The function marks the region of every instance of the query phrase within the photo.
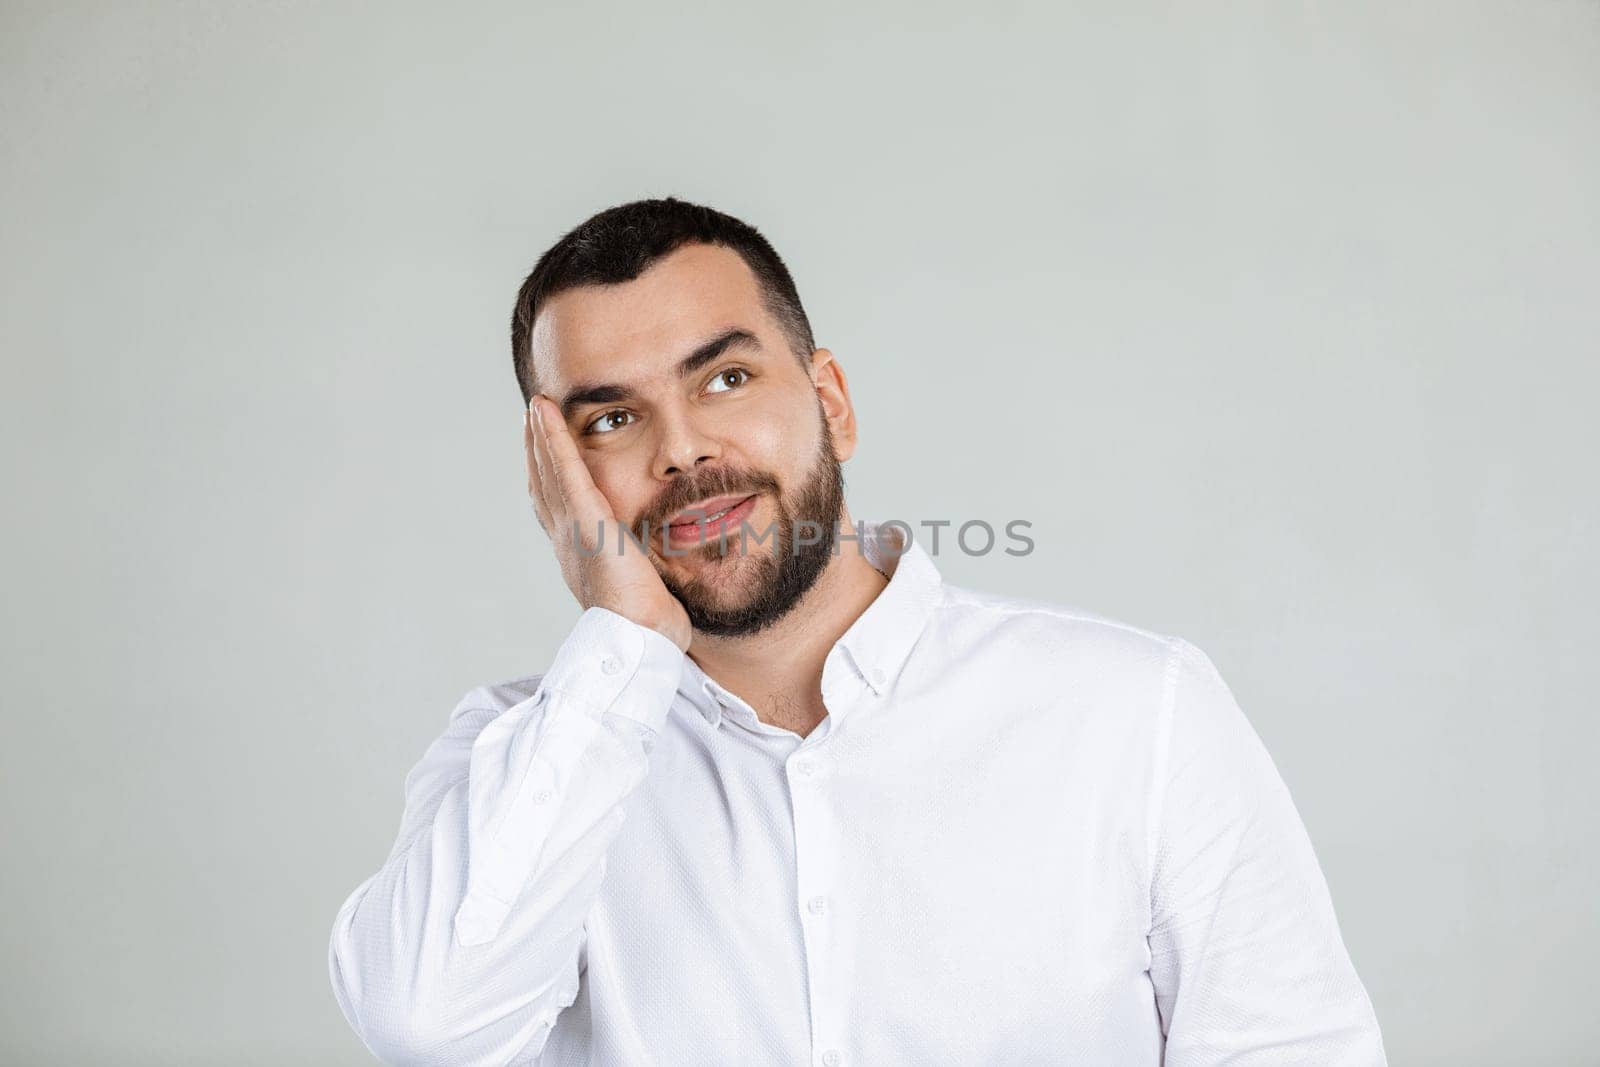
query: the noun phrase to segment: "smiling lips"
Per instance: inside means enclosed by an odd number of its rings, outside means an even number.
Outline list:
[[[737,505],[750,498],[748,494],[715,498],[695,504],[681,512],[670,521],[669,525],[674,528],[685,527],[693,527],[714,521]]]
[[[696,543],[707,537],[716,537],[729,528],[735,528],[752,512],[756,499],[756,494],[717,497],[697,504],[675,516],[668,525],[667,532],[670,541],[676,543]]]

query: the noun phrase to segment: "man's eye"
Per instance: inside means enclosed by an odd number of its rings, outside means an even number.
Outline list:
[[[713,392],[726,391],[732,388],[736,388],[749,378],[749,372],[742,368],[735,367],[722,371],[713,379],[707,390]],[[720,385],[728,386],[728,388],[716,388]],[[730,385],[729,378],[735,379]]]
[[[584,433],[589,435],[607,433],[624,427],[628,423],[614,421],[622,418],[633,419],[631,413],[621,410],[607,411],[585,427]]]

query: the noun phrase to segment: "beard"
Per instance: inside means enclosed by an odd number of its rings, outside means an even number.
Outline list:
[[[723,470],[702,482],[675,487],[670,497],[688,502],[718,495],[763,491],[774,503],[778,514],[768,530],[757,530],[746,524],[688,550],[673,549],[673,558],[696,562],[711,574],[680,583],[656,565],[667,590],[683,604],[694,630],[715,637],[745,637],[768,628],[788,614],[814,585],[835,553],[844,494],[843,468],[836,457],[831,432],[819,408],[822,444],[793,501],[784,500],[776,479],[767,474],[733,475]],[[747,590],[740,602],[729,602],[727,589],[735,584]],[[771,553],[745,550],[772,542]],[[680,509],[671,507],[655,509],[669,517]]]

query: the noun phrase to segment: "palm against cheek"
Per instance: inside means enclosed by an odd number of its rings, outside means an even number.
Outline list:
[[[691,629],[684,607],[668,590],[647,556],[630,543],[606,498],[599,492],[556,406],[541,394],[534,398],[524,419],[531,496],[542,526],[553,541],[565,582],[583,607],[602,606],[659,631],[687,650]],[[602,550],[615,537],[618,548]]]

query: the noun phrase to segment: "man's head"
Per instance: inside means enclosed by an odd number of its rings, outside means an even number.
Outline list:
[[[525,402],[540,391],[560,405],[586,466],[619,520],[638,530],[647,526],[653,561],[667,586],[684,604],[696,629],[711,635],[756,633],[787,613],[820,576],[834,551],[836,529],[844,513],[841,463],[855,450],[855,422],[843,373],[829,351],[814,348],[810,328],[789,271],[764,237],[743,222],[707,208],[669,198],[634,202],[604,211],[575,228],[543,255],[519,292],[512,322],[513,362]],[[729,531],[725,548],[716,539],[664,533],[668,523],[708,501],[713,512],[727,498],[754,497],[741,519],[751,536],[741,545],[737,527]]]

